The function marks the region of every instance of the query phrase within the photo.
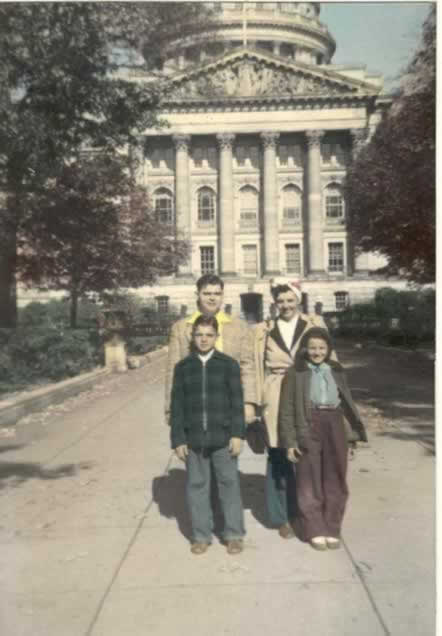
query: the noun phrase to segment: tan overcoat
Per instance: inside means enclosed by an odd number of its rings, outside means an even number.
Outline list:
[[[289,354],[270,334],[275,328],[275,321],[271,320],[260,323],[255,326],[255,344],[254,351],[255,355],[257,404],[261,405],[261,414],[264,420],[266,427],[268,443],[270,447],[280,447],[278,436],[278,419],[280,395],[282,381],[287,371],[292,365],[301,340],[304,333],[313,327],[327,328],[321,316],[313,314],[304,314],[300,313],[295,333],[295,338]]]
[[[240,364],[241,379],[245,403],[257,404],[255,361],[253,331],[246,322],[237,318],[232,318],[230,322],[223,323],[222,330],[223,353],[235,359]],[[184,318],[173,324],[170,332],[168,356],[166,373],[165,404],[166,419],[169,419],[171,391],[175,364],[190,353],[192,330],[192,324],[189,318]]]

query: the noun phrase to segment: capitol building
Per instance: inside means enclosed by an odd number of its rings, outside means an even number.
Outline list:
[[[320,4],[315,2],[211,2],[215,15],[209,29],[171,43],[171,53],[164,67],[170,86],[161,115],[170,123],[168,128],[144,131],[144,148],[137,179],[147,187],[158,218],[191,242],[191,256],[175,275],[161,279],[155,287],[143,288],[137,293],[156,302],[160,311],[192,312],[195,307],[195,282],[202,273],[218,273],[226,282],[225,301],[227,310],[253,321],[268,316],[270,308],[269,279],[279,275],[302,281],[305,311],[336,311],[351,304],[372,299],[377,288],[389,285],[404,287],[402,281],[387,281],[373,272],[385,263],[377,254],[354,255],[347,225],[350,213],[342,190],[347,168],[363,143],[367,142],[391,101],[383,92],[383,76],[367,72],[364,66],[336,66],[331,62],[337,44],[320,18]],[[134,68],[129,71],[135,81],[143,81],[143,72]]]

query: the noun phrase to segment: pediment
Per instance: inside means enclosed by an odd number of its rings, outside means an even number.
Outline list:
[[[262,54],[254,50],[242,49],[237,52],[228,54],[214,61],[173,77],[167,99],[177,100],[225,98],[315,97],[327,97],[341,95],[362,94],[373,95],[378,91],[368,84],[341,76],[336,72],[308,65],[291,62],[269,54]]]

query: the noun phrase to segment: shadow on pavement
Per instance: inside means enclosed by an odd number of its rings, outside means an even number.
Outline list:
[[[168,474],[155,478],[152,483],[152,492],[153,500],[158,506],[160,514],[169,519],[175,518],[179,529],[183,536],[190,541],[192,537],[190,517],[188,511],[186,497],[186,471],[182,469],[171,469]],[[244,474],[240,472],[240,486],[244,510],[250,510],[255,519],[264,526],[269,527],[266,514],[264,488],[265,476],[257,474]],[[221,539],[222,517],[216,487],[213,487],[211,494],[212,506],[214,517],[214,534]],[[212,479],[212,484],[216,483]]]
[[[434,363],[417,354],[405,354],[388,350],[365,347],[357,349],[351,344],[337,341],[337,349],[341,360],[347,371],[347,375],[353,396],[361,408],[362,414],[366,408],[368,415],[368,432],[370,433],[370,416],[377,416],[371,409],[378,411],[380,416],[391,422],[396,429],[381,430],[381,434],[400,440],[422,442],[430,452],[434,453],[435,447],[434,422]]]
[[[0,489],[9,486],[17,487],[29,479],[34,479],[51,480],[75,476],[79,470],[87,470],[91,468],[93,464],[89,462],[84,462],[76,464],[63,464],[55,468],[46,468],[39,463],[11,462],[0,461]]]

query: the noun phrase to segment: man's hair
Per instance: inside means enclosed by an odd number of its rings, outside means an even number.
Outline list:
[[[210,285],[219,285],[223,291],[224,287],[224,283],[222,279],[218,276],[214,274],[205,274],[200,277],[196,283],[198,293],[204,288]]]
[[[308,354],[307,349],[309,340],[312,338],[320,339],[324,341],[327,345],[328,349],[327,355],[324,361],[328,361],[334,347],[328,331],[326,329],[319,327],[312,327],[304,334],[301,340],[299,348],[299,352],[302,357],[308,359]]]
[[[215,316],[210,316],[202,315],[197,318],[193,324],[192,335],[194,334],[199,326],[212,326],[217,334],[219,329],[218,322]]]

